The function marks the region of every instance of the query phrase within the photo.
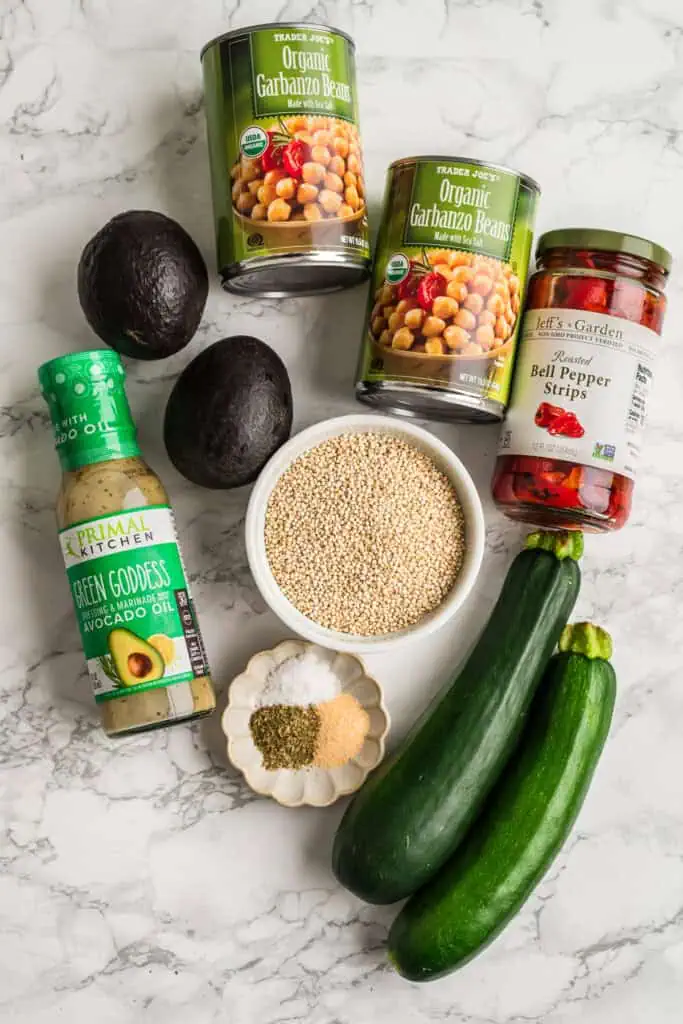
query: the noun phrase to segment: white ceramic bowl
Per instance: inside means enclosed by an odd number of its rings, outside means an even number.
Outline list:
[[[283,622],[296,633],[319,645],[341,651],[356,651],[362,654],[390,649],[408,641],[434,632],[455,614],[470,593],[480,568],[484,550],[485,524],[480,498],[466,468],[450,448],[425,429],[396,418],[374,414],[359,414],[340,417],[320,422],[302,431],[279,449],[263,469],[253,489],[247,509],[245,529],[248,561],[253,577],[264,600]],[[266,508],[273,488],[282,474],[301,454],[331,437],[354,432],[380,432],[393,434],[410,442],[429,455],[455,486],[465,518],[466,553],[461,571],[452,589],[439,607],[408,628],[387,635],[368,637],[339,632],[322,626],[305,616],[285,597],[271,572],[266,553],[264,532]]]
[[[389,728],[389,716],[383,704],[382,692],[378,682],[368,675],[361,660],[351,654],[334,652],[299,640],[290,640],[252,657],[243,673],[236,677],[230,686],[228,703],[220,721],[228,743],[227,750],[230,761],[244,776],[250,788],[261,795],[268,796],[285,806],[327,806],[342,796],[355,792],[384,757],[386,735]],[[249,721],[269,673],[279,664],[288,659],[303,654],[308,649],[315,650],[319,656],[327,660],[340,680],[342,691],[353,695],[368,712],[370,727],[361,751],[343,766],[327,769],[312,767],[296,770],[284,769],[269,771],[263,767],[261,755],[254,743],[249,728]]]

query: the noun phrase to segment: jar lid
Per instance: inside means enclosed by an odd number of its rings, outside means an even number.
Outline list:
[[[536,250],[537,258],[550,249],[561,248],[583,249],[627,253],[647,260],[661,267],[667,272],[671,269],[672,257],[667,249],[643,237],[609,230],[587,228],[568,228],[554,230],[545,233],[539,237]]]

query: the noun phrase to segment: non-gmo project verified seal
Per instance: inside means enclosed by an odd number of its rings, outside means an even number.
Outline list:
[[[596,442],[593,451],[593,458],[605,461],[613,461],[616,455],[616,447],[611,444],[605,444]]]

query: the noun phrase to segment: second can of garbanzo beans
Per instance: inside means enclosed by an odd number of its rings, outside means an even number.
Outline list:
[[[369,251],[364,172],[358,124],[354,47],[350,38],[337,30],[310,24],[270,24],[236,31],[211,41],[202,51],[208,136],[219,271],[225,288],[242,293],[284,296],[335,290],[357,283],[369,274]]]
[[[446,157],[419,157],[396,161],[389,169],[356,390],[359,400],[398,412],[441,419],[455,419],[484,422],[502,419],[507,404],[531,247],[536,202],[540,189],[530,178],[502,167],[474,160]]]

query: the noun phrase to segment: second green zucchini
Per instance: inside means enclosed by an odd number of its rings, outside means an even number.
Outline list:
[[[437,876],[409,900],[391,927],[388,954],[397,971],[412,981],[424,981],[440,977],[467,963],[491,942],[516,914],[550,866],[565,841],[582,804],[608,733],[615,701],[616,679],[610,662],[611,642],[605,631],[586,623],[566,627],[560,642],[561,652],[552,658],[531,708],[519,747],[461,847]]]

